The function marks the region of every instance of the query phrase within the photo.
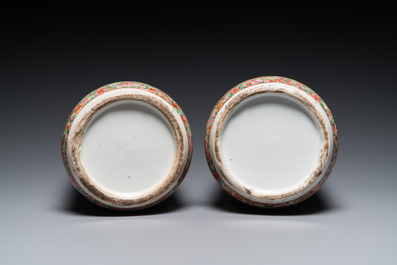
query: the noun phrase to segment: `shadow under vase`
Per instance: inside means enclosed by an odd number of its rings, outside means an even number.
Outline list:
[[[65,198],[66,202],[62,208],[63,211],[70,213],[79,215],[96,216],[136,216],[151,215],[162,214],[178,210],[182,205],[178,197],[177,191],[175,192],[169,197],[162,202],[158,204],[148,208],[140,210],[122,211],[118,211],[104,208],[97,205],[91,202],[87,199],[74,188],[71,184],[68,185],[64,184],[68,187],[65,187]]]
[[[214,193],[214,201],[212,202],[212,206],[218,209],[229,212],[241,214],[260,215],[272,215],[289,216],[300,215],[319,214],[327,212],[339,208],[332,199],[332,198],[324,187],[313,195],[304,201],[300,203],[288,207],[276,208],[263,208],[251,206],[241,202],[231,196],[219,187]]]

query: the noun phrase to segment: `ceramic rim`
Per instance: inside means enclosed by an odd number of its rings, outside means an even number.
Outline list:
[[[136,82],[118,82],[100,88],[87,95],[76,107],[70,116],[65,128],[64,135],[62,142],[62,153],[66,171],[68,172],[74,186],[86,197],[91,201],[101,206],[112,209],[119,210],[133,210],[146,208],[154,205],[162,201],[172,194],[179,185],[185,176],[189,167],[192,153],[192,146],[190,128],[186,118],[180,108],[170,97],[160,90],[145,84]],[[121,194],[108,189],[102,185],[90,174],[86,164],[82,160],[82,149],[84,136],[90,122],[102,111],[121,102],[134,105],[138,104],[152,108],[161,115],[168,124],[173,135],[175,147],[174,158],[169,172],[154,186],[141,192],[129,193]],[[140,127],[145,124],[139,124]]]
[[[205,142],[206,155],[208,164],[215,178],[222,187],[231,195],[241,201],[254,206],[263,207],[279,207],[288,206],[304,200],[316,192],[323,184],[329,175],[334,165],[338,149],[338,144],[336,127],[331,113],[321,98],[305,85],[291,79],[273,76],[274,77],[262,77],[249,80],[240,84],[232,89],[222,97],[214,108],[208,121]],[[309,113],[317,124],[322,138],[322,142],[321,147],[316,165],[307,176],[290,187],[278,190],[266,190],[259,188],[254,185],[248,185],[242,181],[243,177],[237,175],[230,169],[231,164],[223,153],[227,148],[223,148],[223,132],[224,128],[231,116],[237,108],[249,100],[258,97],[275,96],[279,95],[297,103]]]

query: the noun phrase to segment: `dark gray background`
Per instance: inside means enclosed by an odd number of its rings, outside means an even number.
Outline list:
[[[62,9],[21,16],[15,10],[2,17],[1,32],[0,175],[0,264],[114,264],[120,262],[140,264],[245,264],[270,262],[274,264],[395,264],[397,179],[395,171],[397,126],[396,121],[396,24],[391,9],[353,8],[323,6],[320,10],[301,12],[292,7],[252,6],[231,11],[212,7],[168,9],[154,5],[150,7],[121,7],[102,14],[91,10],[59,13]],[[206,164],[203,143],[206,122],[215,103],[228,90],[242,81],[263,75],[279,75],[295,79],[311,87],[327,102],[336,120],[340,137],[340,153],[333,173],[323,188],[309,200],[290,208],[275,210],[258,209],[243,205],[227,195],[214,180]],[[187,116],[193,132],[194,152],[191,168],[185,180],[173,196],[158,206],[140,212],[120,213],[106,210],[89,203],[72,187],[62,165],[60,145],[64,124],[73,107],[89,92],[105,84],[127,80],[148,83],[166,92],[178,102]]]

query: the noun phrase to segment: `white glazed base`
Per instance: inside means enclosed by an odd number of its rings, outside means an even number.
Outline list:
[[[321,129],[315,118],[311,114],[299,101],[285,95],[273,94],[261,94],[247,99],[234,109],[223,129],[221,140],[221,146],[222,158],[232,177],[238,182],[247,187],[265,192],[272,192],[283,193],[304,181],[315,169],[320,158],[320,152],[323,145],[323,139]]]
[[[176,186],[182,175],[188,158],[188,140],[184,124],[174,107],[154,94],[143,90],[126,88],[111,91],[90,101],[80,112],[76,117],[70,129],[68,140],[67,158],[73,175],[78,185],[82,188],[84,192],[102,204],[121,209],[141,208],[154,203],[162,198]]]
[[[168,174],[171,170],[175,154],[175,141],[172,129],[163,114],[155,108],[147,103],[133,100],[124,100],[113,103],[96,113],[87,126],[85,130],[82,142],[81,157],[82,164],[93,182],[102,189],[116,196],[126,197],[137,196],[148,191],[160,183]]]
[[[319,182],[329,163],[332,151],[331,125],[325,113],[317,102],[306,93],[290,85],[278,83],[265,83],[249,87],[235,94],[222,107],[217,114],[212,127],[210,139],[210,154],[214,161],[214,167],[225,184],[235,192],[248,199],[259,203],[280,204],[296,199],[312,189]]]

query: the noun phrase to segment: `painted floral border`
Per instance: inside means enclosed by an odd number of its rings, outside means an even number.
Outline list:
[[[74,187],[84,196],[90,201],[102,207],[114,210],[124,211],[139,210],[151,207],[163,201],[171,195],[179,186],[185,177],[190,166],[192,155],[192,151],[193,147],[191,130],[189,124],[185,115],[180,107],[172,98],[162,91],[152,86],[143,83],[131,81],[126,81],[124,82],[118,82],[109,84],[101,87],[93,91],[86,96],[78,103],[69,116],[64,129],[61,145],[62,157],[65,169]],[[188,148],[187,161],[184,169],[177,183],[169,192],[159,199],[152,203],[140,207],[130,208],[123,208],[105,204],[97,200],[84,191],[78,183],[73,175],[68,162],[66,150],[67,150],[67,143],[70,129],[74,120],[81,110],[91,101],[95,98],[113,90],[122,89],[127,89],[125,88],[131,89],[132,88],[146,91],[158,96],[172,106],[178,113],[184,125],[187,134],[188,142]]]
[[[248,80],[239,84],[228,91],[216,104],[211,113],[207,124],[204,144],[205,146],[205,153],[208,165],[215,179],[226,192],[240,201],[249,205],[265,208],[274,208],[290,206],[296,204],[305,200],[318,191],[328,178],[335,164],[339,148],[338,134],[335,122],[330,110],[321,97],[317,95],[314,91],[305,85],[297,81],[285,77],[275,76],[265,76]],[[252,86],[265,83],[280,83],[293,86],[305,92],[317,101],[325,112],[326,113],[331,125],[333,136],[333,149],[329,165],[326,171],[317,185],[313,187],[310,191],[295,199],[290,201],[278,203],[263,203],[254,201],[236,192],[226,183],[222,179],[214,165],[214,161],[210,154],[210,139],[212,127],[216,117],[219,111],[228,100],[239,91],[246,89]]]

